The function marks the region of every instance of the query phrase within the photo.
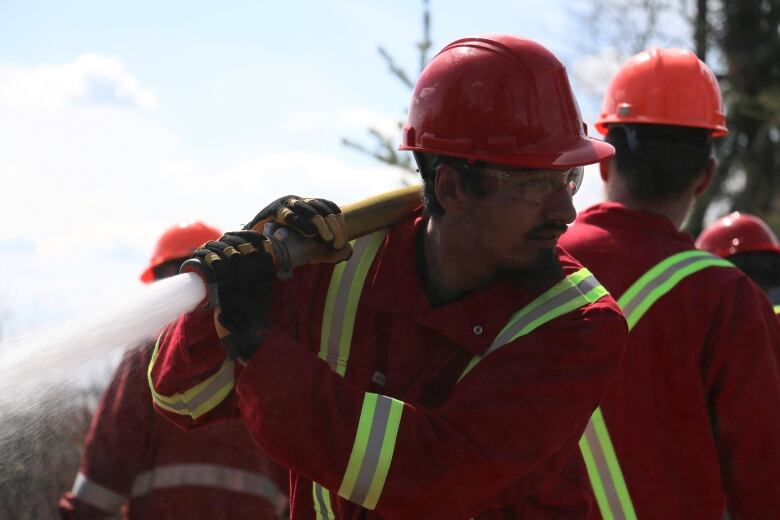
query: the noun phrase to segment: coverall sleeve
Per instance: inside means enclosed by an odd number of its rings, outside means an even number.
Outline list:
[[[780,480],[777,475],[780,463],[780,376],[778,369],[780,342],[779,328],[770,305],[759,288],[745,278],[739,278],[720,303],[719,316],[712,324],[703,361],[703,374],[713,417],[716,442],[720,458],[729,511],[738,519],[774,518],[780,510]]]
[[[105,518],[110,515],[117,515],[130,494],[135,477],[143,470],[147,440],[154,416],[145,375],[151,350],[148,345],[126,353],[101,399],[88,431],[79,470],[73,489],[63,495],[59,503],[60,517],[68,519],[90,519]]]
[[[457,384],[446,403],[438,409],[428,409],[384,396],[357,390],[279,328],[274,329],[237,379],[239,409],[254,439],[277,460],[328,489],[387,518],[466,518],[490,507],[490,499],[512,485],[524,488],[522,481],[578,438],[616,369],[627,338],[627,328],[621,314],[602,302],[574,311],[485,357]]]

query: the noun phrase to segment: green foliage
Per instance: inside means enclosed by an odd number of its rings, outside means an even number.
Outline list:
[[[720,79],[726,106],[729,135],[717,141],[717,157],[720,163],[713,186],[697,204],[687,226],[694,235],[701,231],[705,215],[713,218],[734,210],[755,214],[765,219],[776,230],[780,230],[780,198],[778,194],[778,170],[780,166],[780,61],[780,0],[721,0],[713,14],[712,42],[725,67]]]

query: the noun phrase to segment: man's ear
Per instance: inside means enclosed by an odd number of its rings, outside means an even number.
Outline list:
[[[464,207],[468,195],[463,189],[458,172],[448,165],[441,164],[436,167],[435,190],[436,196],[445,213],[453,212],[457,212]]]
[[[599,162],[599,170],[602,181],[606,183],[608,180],[610,172],[609,171],[613,158],[609,158]]]
[[[694,197],[700,197],[707,189],[713,180],[716,168],[716,163],[714,159],[710,158],[702,174],[694,181],[693,192]]]

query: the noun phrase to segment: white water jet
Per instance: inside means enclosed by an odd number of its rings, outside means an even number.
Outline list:
[[[194,309],[206,296],[206,289],[200,277],[193,273],[185,273],[152,284],[129,294],[122,295],[123,299],[106,303],[104,307],[51,330],[0,342],[0,405],[17,409],[30,407],[46,390],[57,389],[66,392],[86,379],[85,370],[91,363],[109,359],[118,352],[137,346],[155,337],[169,323]]]

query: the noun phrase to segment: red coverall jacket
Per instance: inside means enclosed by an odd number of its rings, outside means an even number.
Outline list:
[[[512,315],[561,279],[537,279],[534,285],[498,281],[448,304],[433,309],[427,300],[416,265],[416,232],[421,229],[422,218],[410,218],[396,225],[384,240],[370,268],[359,301],[347,366],[343,378],[318,357],[324,304],[334,266],[318,265],[297,269],[289,281],[277,284],[273,297],[272,330],[245,367],[235,362],[235,388],[200,421],[242,416],[255,441],[291,471],[292,518],[328,518],[331,512],[339,519],[585,518],[593,503],[583,465],[573,453],[586,422],[616,370],[627,336],[625,321],[609,295],[558,317],[485,357],[458,382],[471,358],[484,352]],[[163,333],[149,374],[155,393],[169,397],[183,392],[216,372],[226,359],[215,332],[210,311],[186,315]],[[364,430],[365,410],[374,399],[401,414],[394,443],[382,438],[386,480],[372,512],[336,495],[346,480],[360,439],[373,436],[376,424]],[[195,426],[192,417],[157,408],[185,428]],[[559,258],[567,275],[582,268],[563,252]]]
[[[73,491],[64,494],[59,504],[61,517],[68,519],[95,519],[116,518],[121,508],[125,519],[276,519],[277,504],[286,500],[288,472],[270,461],[254,444],[241,421],[224,422],[193,432],[181,430],[154,412],[147,379],[147,368],[152,352],[150,344],[126,353],[102,398],[87,435],[84,454]]]
[[[780,519],[780,385],[777,356],[780,339],[776,319],[764,294],[737,268],[709,267],[688,276],[650,308],[630,332],[629,345],[617,376],[600,406],[639,519],[721,519],[726,506],[739,519]],[[677,231],[671,221],[657,214],[631,210],[618,203],[601,203],[581,213],[562,239],[562,245],[591,270],[616,298],[653,266],[673,254],[695,248],[689,235]]]

